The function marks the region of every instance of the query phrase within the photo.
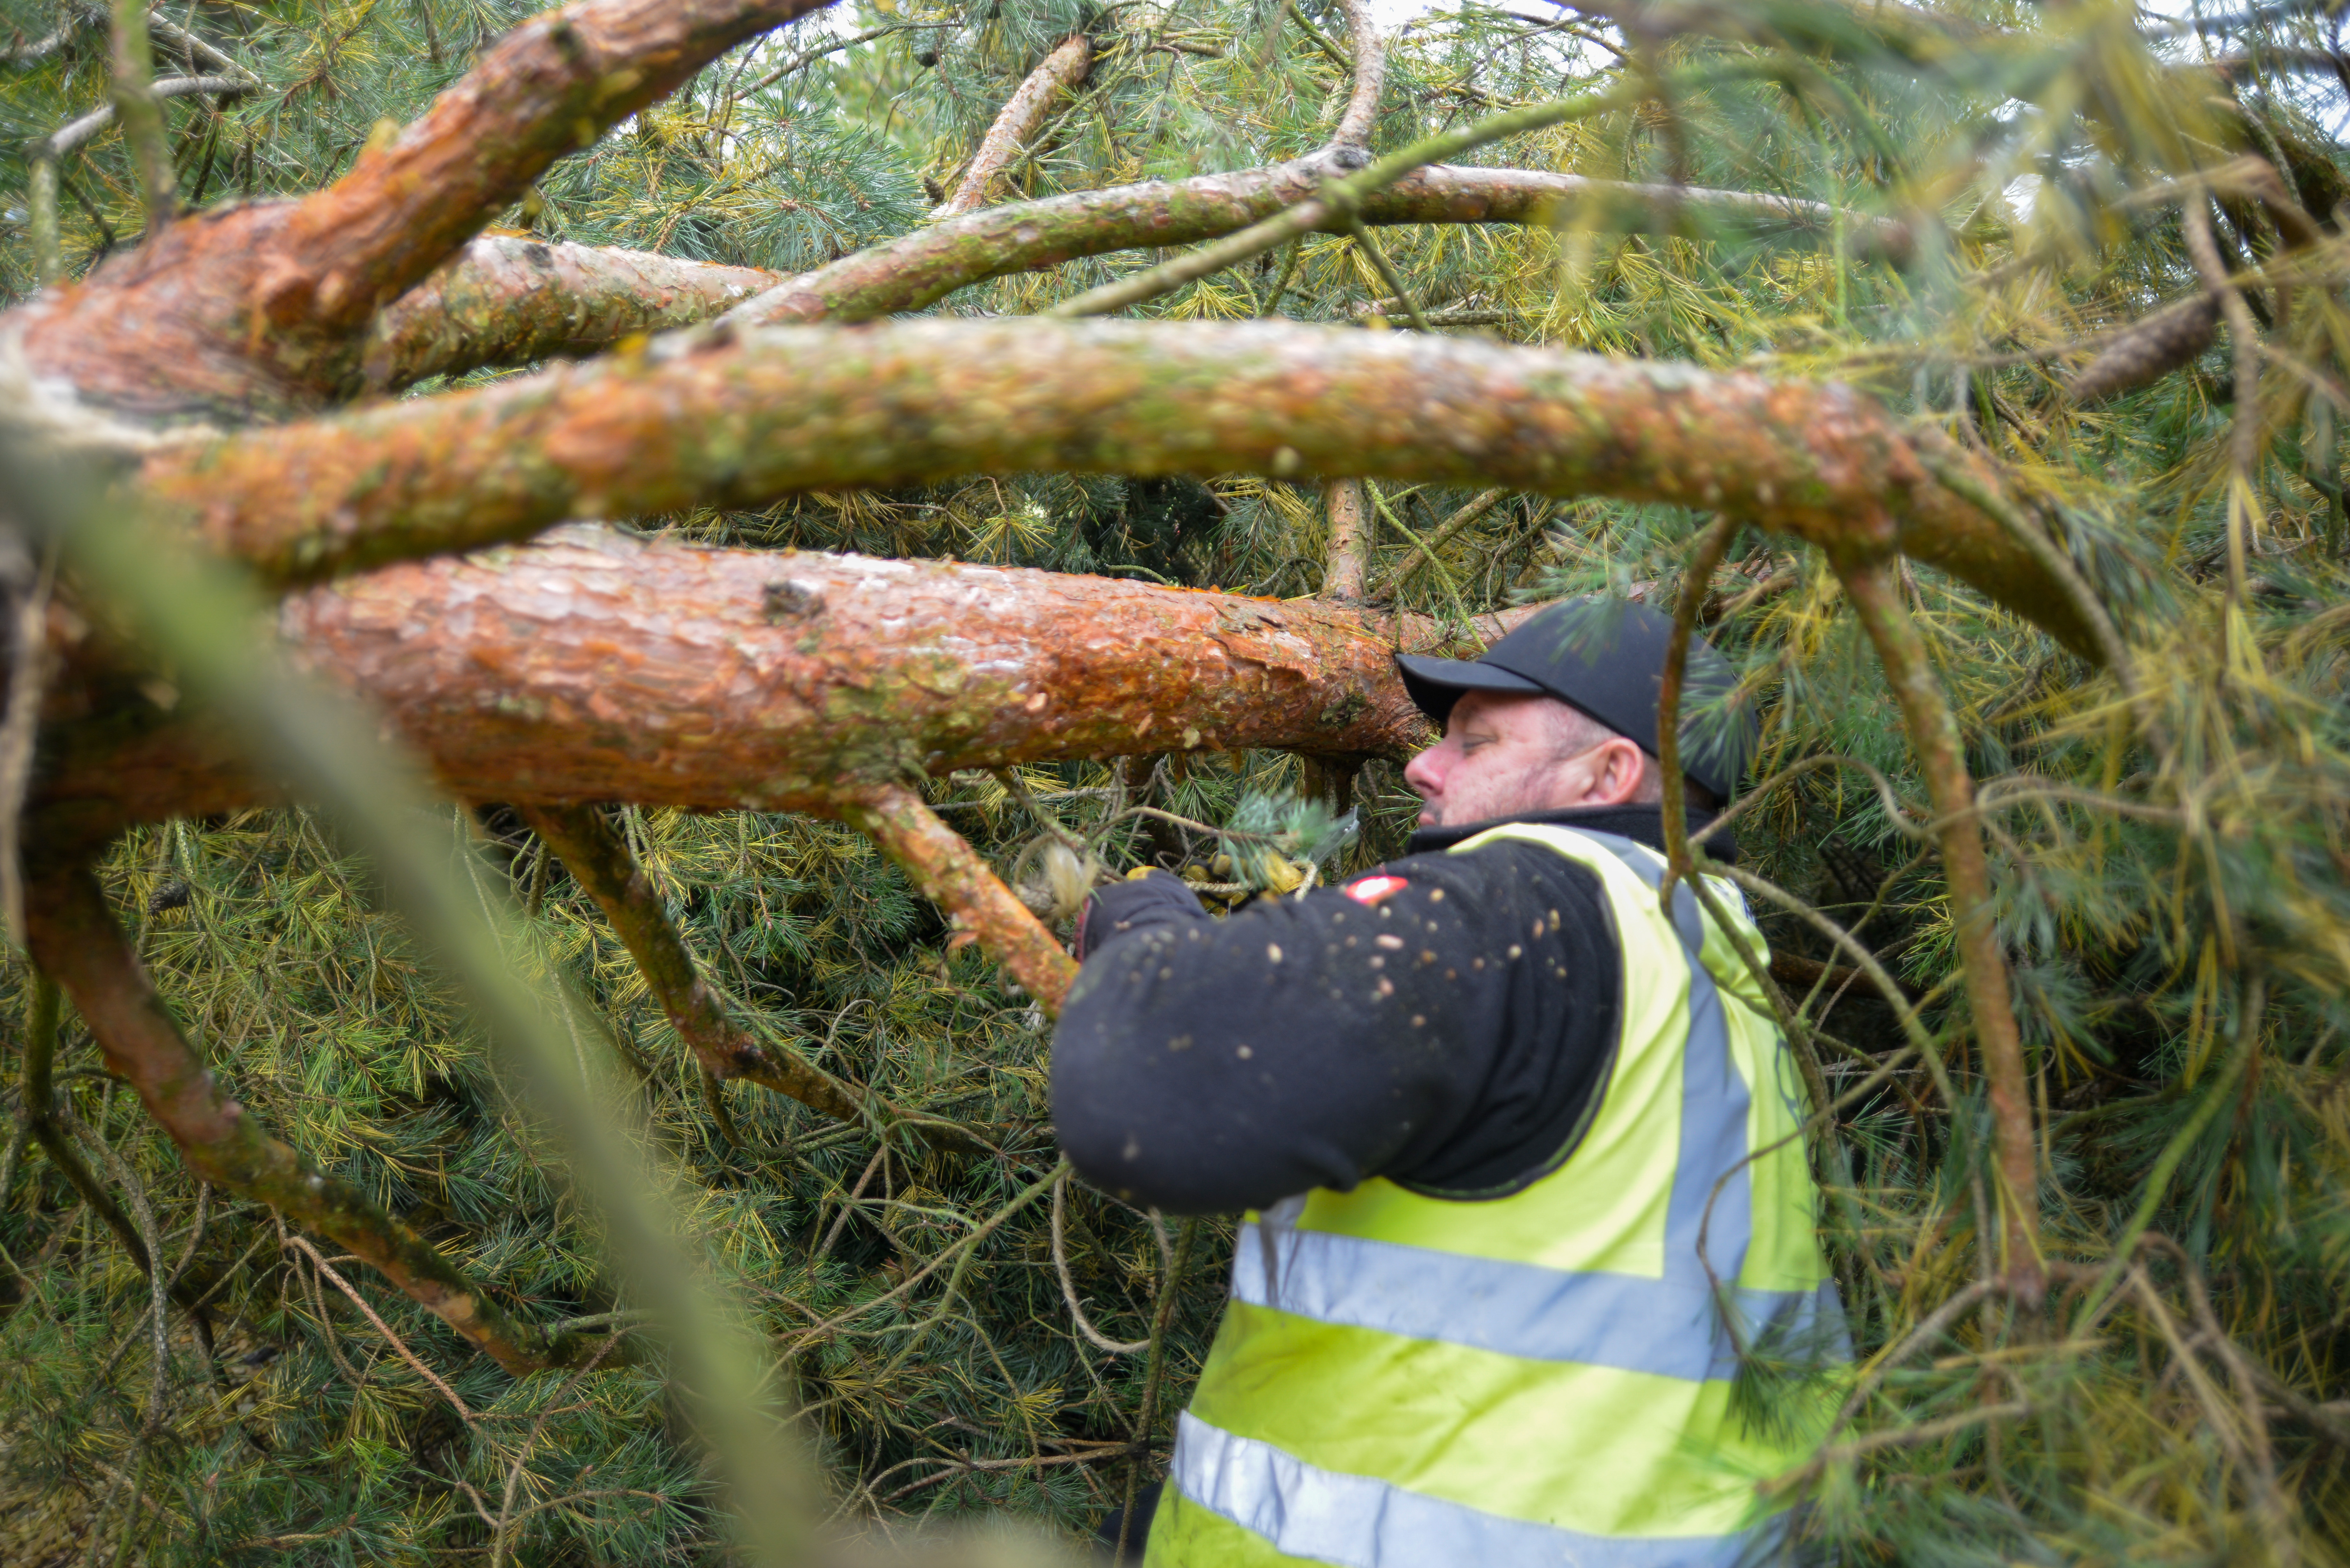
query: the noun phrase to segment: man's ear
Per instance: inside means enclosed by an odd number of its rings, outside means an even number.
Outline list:
[[[1605,742],[1606,764],[1586,802],[1593,805],[1617,805],[1636,799],[1643,787],[1648,765],[1648,758],[1636,742],[1620,736]]]

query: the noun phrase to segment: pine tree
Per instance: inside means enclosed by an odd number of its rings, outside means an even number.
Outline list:
[[[824,1529],[889,1542],[917,1520],[1011,1518],[1074,1537],[1152,1475],[1214,1324],[1231,1224],[1136,1213],[1056,1163],[1045,1067],[1072,914],[1094,882],[1155,861],[1230,909],[1396,854],[1414,809],[1394,764],[1423,738],[1388,650],[1476,647],[1524,606],[1597,591],[1668,606],[1734,657],[1765,725],[1735,868],[1708,867],[1762,914],[1859,1367],[1836,1375],[1799,1345],[1752,1345],[1740,1387],[1758,1420],[1833,1398],[1835,1433],[1805,1468],[1757,1481],[1835,1562],[2334,1560],[2350,1522],[2338,1303],[2350,1259],[2345,514],[2339,18],[2291,3],[2173,24],[2103,5],[1459,6],[1383,26],[1352,3],[812,6],[754,0],[153,6],[1,0],[0,550],[10,680],[0,728],[0,888],[24,948],[0,997],[11,1124],[0,1167],[0,1558],[37,1563],[786,1561]],[[307,685],[246,632],[267,607]],[[431,774],[412,782],[352,697]]]

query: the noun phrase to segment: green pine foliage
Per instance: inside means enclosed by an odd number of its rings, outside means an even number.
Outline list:
[[[1815,554],[1749,530],[1733,539],[1703,613],[1763,717],[1763,744],[1738,822],[1752,894],[1803,1023],[1796,1047],[1838,1101],[1833,1126],[1814,1123],[1824,1220],[1862,1360],[1833,1384],[1845,1420],[1813,1469],[1790,1481],[1823,1560],[1853,1563],[2340,1562],[2350,1536],[2350,577],[2337,432],[2350,416],[2339,239],[2297,251],[2259,203],[2220,203],[2215,243],[2269,336],[2252,402],[2225,335],[2150,383],[2076,404],[2063,392],[2087,354],[2057,353],[2200,288],[2176,203],[2150,195],[2158,175],[2220,161],[2210,78],[2173,68],[2202,57],[2106,5],[1948,7],[1986,26],[2033,31],[2028,48],[1887,43],[1825,4],[1774,7],[1759,42],[1630,45],[1598,23],[1466,5],[1420,15],[1395,33],[1379,151],[1500,109],[1617,86],[1645,74],[1658,94],[1610,113],[1481,148],[1472,161],[1602,178],[1767,192],[1918,223],[1921,257],[1903,270],[1842,243],[1852,216],[1795,241],[1717,222],[1693,196],[1671,234],[1627,233],[1594,207],[1524,230],[1420,226],[1378,242],[1438,329],[1792,377],[1841,378],[2002,462],[2050,520],[2137,649],[2130,685],[1925,569],[1905,578],[1909,608],[1960,712],[2012,965],[2045,1178],[2036,1198],[2054,1272],[2046,1312],[1970,1293],[1996,1266],[1989,1127],[1929,811],[1900,716],[1834,575]],[[148,1286],[119,1237],[30,1141],[19,1086],[29,1000],[20,970],[0,992],[0,1055],[15,1131],[0,1161],[0,1560],[36,1563],[720,1563],[730,1539],[696,1437],[554,1147],[402,920],[322,818],[300,810],[179,821],[126,837],[104,867],[107,889],[174,1009],[234,1094],[273,1129],[425,1232],[531,1320],[610,1332],[607,1364],[516,1381],[350,1260],[311,1256],[263,1210],[201,1190],[68,1018],[56,1057],[73,1143],[113,1190],[119,1161],[194,1314],[174,1309],[157,1349]],[[724,1261],[796,1397],[840,1519],[1020,1518],[1074,1535],[1125,1494],[1146,1405],[1162,1438],[1212,1334],[1229,1223],[1191,1234],[1076,1184],[993,1231],[966,1263],[899,1291],[1051,1170],[1047,1027],[861,837],[820,822],[622,811],[619,820],[729,1012],[771,1047],[868,1086],[911,1116],[972,1128],[1003,1151],[981,1160],[929,1151],[912,1127],[851,1126],[753,1087],[708,1082],[569,876],[501,807],[448,820],[450,852],[483,877],[504,877],[528,909],[531,946],[515,960],[589,1002],[608,1033],[578,1037],[583,1074],[616,1067],[667,1159],[694,1241]],[[546,237],[799,271],[919,226],[1035,62],[1075,27],[1097,43],[1094,69],[998,182],[996,200],[1250,167],[1313,150],[1344,102],[1343,18],[1315,0],[1191,0],[1164,7],[873,1],[723,59],[596,146],[559,163],[504,225]],[[951,557],[1285,597],[1322,581],[1326,524],[1317,489],[1240,475],[1202,483],[1050,475],[846,494],[649,524],[713,543]],[[1294,757],[1070,765],[934,782],[932,801],[1039,909],[1066,919],[1068,873],[1177,865],[1224,906],[1396,853],[1414,810],[1396,769],[1376,763],[1351,784],[1356,835]],[[529,6],[460,0],[235,5],[163,12],[233,56],[261,85],[165,107],[184,192],[198,204],[307,192],[335,178],[383,122],[408,119]],[[1374,600],[1455,623],[1475,611],[1576,592],[1677,603],[1690,543],[1708,518],[1671,508],[1513,496],[1461,526],[1473,491],[1374,485]],[[1143,313],[1177,321],[1271,316],[1394,331],[1408,324],[1357,240],[1316,235],[1165,296]],[[12,147],[105,100],[103,17],[78,5],[0,0],[0,132]],[[2349,192],[2338,90],[2280,65],[2231,78],[2230,111],[2322,219]],[[143,224],[130,165],[115,131],[61,160],[59,223],[68,274],[133,244]],[[1107,255],[967,288],[939,314],[1028,314],[1158,258]],[[1763,1418],[1821,1396],[1801,1346],[1758,1345],[1740,1394]],[[11,299],[32,288],[28,164],[0,157],[0,284]],[[2282,10],[2219,30],[2214,54],[2336,48],[2324,16]],[[1847,931],[1905,986],[1929,1051],[1823,931]],[[1163,1356],[1099,1347],[1144,1341],[1171,1292]],[[1700,76],[1772,55],[1773,78]]]

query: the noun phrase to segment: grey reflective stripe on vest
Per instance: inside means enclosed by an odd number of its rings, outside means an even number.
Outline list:
[[[1726,1018],[1719,989],[1700,958],[1706,929],[1694,892],[1682,881],[1673,888],[1671,919],[1683,948],[1690,981],[1690,1031],[1684,1052],[1679,1155],[1668,1210],[1665,1240],[1665,1279],[1711,1289],[1698,1243],[1702,1230],[1713,1279],[1728,1284],[1739,1277],[1752,1235],[1751,1165],[1745,1160],[1751,1092],[1731,1060]],[[1662,857],[1619,836],[1574,829],[1612,853],[1653,889],[1663,885]]]
[[[1208,1510],[1269,1541],[1282,1554],[1358,1568],[1729,1568],[1762,1554],[1776,1532],[1769,1527],[1735,1535],[1684,1538],[1600,1537],[1504,1517],[1367,1478],[1315,1468],[1266,1442],[1227,1433],[1186,1412],[1180,1417],[1172,1462],[1173,1478],[1185,1501]]]
[[[1324,1231],[1302,1231],[1275,1221],[1244,1226],[1234,1251],[1232,1294],[1239,1301],[1321,1321],[1492,1351],[1531,1360],[1579,1363],[1695,1381],[1729,1378],[1738,1367],[1733,1344],[1716,1329],[1714,1294],[1705,1284],[1596,1272],[1571,1272],[1452,1253]],[[1832,1284],[1804,1292],[1731,1291],[1742,1336],[1750,1344],[1767,1330],[1789,1345],[1808,1343],[1821,1321],[1841,1325]]]

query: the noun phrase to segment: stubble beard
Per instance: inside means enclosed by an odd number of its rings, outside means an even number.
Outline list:
[[[1548,809],[1556,783],[1557,764],[1555,761],[1528,765],[1505,783],[1496,780],[1493,787],[1448,807],[1430,803],[1424,804],[1419,825],[1427,829],[1519,817]]]

